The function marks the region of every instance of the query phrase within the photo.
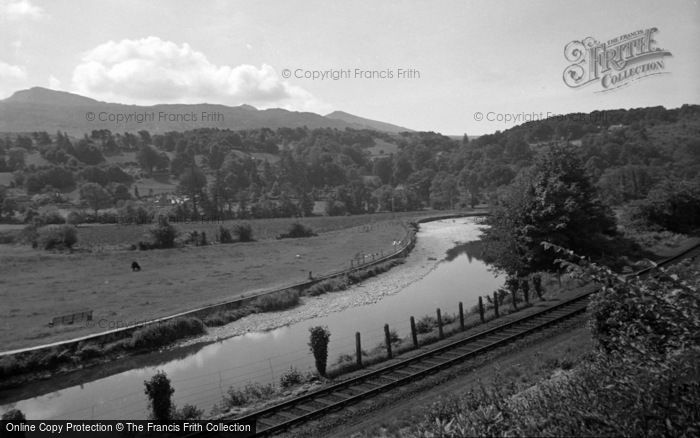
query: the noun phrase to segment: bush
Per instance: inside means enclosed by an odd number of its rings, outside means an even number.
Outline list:
[[[153,228],[150,231],[154,241],[154,245],[158,248],[173,248],[178,232],[176,228],[168,222],[167,217],[159,217],[159,223]]]
[[[317,234],[313,232],[311,228],[307,227],[300,223],[294,222],[290,227],[288,232],[278,236],[278,239],[289,238],[300,238],[316,236]]]
[[[86,220],[85,219],[83,215],[76,211],[72,211],[67,215],[66,222],[68,224],[73,225],[77,225],[82,223]]]
[[[174,392],[169,379],[164,371],[159,371],[149,380],[144,381],[145,389],[145,393],[150,401],[151,419],[161,422],[168,422],[172,420],[175,409],[171,397]]]
[[[65,224],[66,220],[61,216],[59,212],[55,210],[50,210],[41,214],[38,219],[39,223],[43,225],[52,225]]]
[[[280,385],[282,388],[286,388],[297,385],[303,383],[303,377],[302,373],[298,371],[294,366],[290,366],[289,370],[285,371],[280,378]]]
[[[15,423],[19,423],[24,422],[27,420],[25,416],[21,410],[17,409],[11,409],[3,414],[1,418],[2,421],[6,421]]]
[[[72,249],[73,245],[77,242],[77,229],[71,225],[62,225],[60,226],[51,226],[39,230],[38,237],[38,242],[41,247],[47,250],[56,249]]]
[[[223,244],[227,244],[235,242],[230,231],[226,228],[222,226],[220,226],[218,236],[218,241]]]
[[[192,336],[200,335],[206,332],[206,327],[200,319],[193,317],[184,317],[153,324],[138,329],[131,335],[131,347],[138,349],[150,349],[160,347],[171,343],[179,339]]]
[[[416,331],[420,334],[430,333],[437,324],[437,322],[435,318],[426,315],[416,322]]]
[[[237,241],[242,242],[249,242],[253,241],[253,232],[252,228],[250,224],[244,223],[246,224],[238,224],[233,227],[233,232],[236,237]]]
[[[267,294],[257,298],[252,302],[251,306],[259,311],[264,312],[282,310],[296,306],[299,302],[299,293],[294,290],[288,290],[275,293]]]
[[[176,409],[173,415],[173,419],[179,421],[188,421],[201,420],[204,416],[204,411],[200,409],[193,405],[186,404],[180,409]]]
[[[78,357],[82,360],[85,360],[93,358],[102,356],[103,352],[100,347],[94,344],[86,344],[79,349],[77,353]]]
[[[327,327],[317,326],[309,328],[310,336],[309,346],[314,356],[316,368],[321,376],[326,376],[326,370],[328,354],[328,346],[330,335],[330,333]]]
[[[238,389],[231,386],[224,397],[223,404],[225,408],[239,407],[244,405],[269,399],[276,395],[277,392],[273,384],[248,383],[243,389]]]

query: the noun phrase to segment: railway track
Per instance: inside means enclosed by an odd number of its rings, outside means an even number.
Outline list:
[[[585,312],[589,296],[599,289],[592,290],[572,299],[471,336],[457,340],[418,355],[296,398],[263,409],[235,419],[236,422],[255,421],[257,426],[257,436],[266,436],[306,422],[375,396],[379,394],[420,379],[504,345],[535,332],[552,326]],[[700,243],[656,265],[665,266],[687,257],[694,257],[700,254]],[[655,267],[640,270],[634,275],[648,275]],[[216,434],[194,434],[193,436],[216,436]]]

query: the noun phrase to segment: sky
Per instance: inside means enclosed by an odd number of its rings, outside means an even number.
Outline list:
[[[668,108],[700,103],[700,2],[696,0],[544,1],[496,0],[313,1],[71,0],[0,0],[0,100],[21,89],[38,86],[77,93],[100,100],[130,104],[191,103],[249,104],[261,109],[274,107],[325,114],[337,110],[414,129],[453,135],[478,135],[506,129],[522,121],[573,112],[662,105]],[[606,91],[599,81],[573,89],[563,82],[564,70],[573,63],[564,56],[567,44],[590,37],[600,42],[654,27],[654,47],[667,51],[657,73]]]

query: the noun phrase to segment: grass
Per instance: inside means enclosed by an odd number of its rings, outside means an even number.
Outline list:
[[[482,389],[488,390],[494,387],[521,391],[568,370],[575,364],[590,355],[593,350],[593,342],[587,328],[579,320],[565,332],[554,336],[544,333],[536,334],[530,339],[504,348],[505,352],[492,352],[472,364],[464,366],[467,371],[456,368],[426,379],[414,387],[413,391],[405,395],[386,399],[392,401],[387,405],[393,415],[387,415],[381,406],[371,406],[365,416],[366,420],[358,430],[343,430],[341,435],[359,437],[381,436],[388,437],[425,436],[472,436],[495,435],[490,433],[417,434],[417,426],[424,427],[434,433],[437,419],[441,420],[460,411],[467,403],[482,399]],[[484,409],[483,414],[488,415],[493,409]],[[341,436],[328,433],[327,436]]]
[[[200,319],[192,317],[183,317],[174,319],[140,328],[134,331],[128,337],[99,344],[95,341],[88,341],[75,344],[65,347],[54,347],[43,350],[24,353],[0,358],[0,379],[5,379],[14,376],[35,371],[50,372],[62,366],[73,368],[79,364],[83,364],[92,359],[107,359],[119,356],[125,352],[137,352],[150,351],[168,345],[177,340],[202,334],[206,332],[206,327]]]
[[[345,276],[323,280],[313,285],[304,291],[304,295],[317,296],[329,292],[344,290],[352,285],[387,271],[396,265],[404,263],[404,259],[392,259],[369,267],[353,271]]]
[[[216,236],[220,226],[232,229],[238,225],[250,223],[255,240],[271,240],[287,232],[293,223],[298,222],[313,229],[318,234],[341,230],[356,227],[375,226],[396,220],[401,221],[408,221],[417,217],[428,217],[431,213],[412,212],[410,213],[383,213],[368,215],[338,216],[323,216],[303,218],[278,218],[247,220],[236,220],[195,222],[171,221],[182,233],[196,231],[200,232],[204,231],[209,236]],[[131,224],[129,225],[100,225],[80,226],[80,245],[85,248],[91,248],[95,246],[114,246],[124,248],[144,238],[153,224],[147,224],[139,225]]]
[[[124,251],[84,252],[78,248],[86,239],[95,241],[94,235],[102,236],[105,242],[114,241],[120,230],[147,229],[151,226],[95,226],[78,228],[78,246],[73,254],[53,254],[23,246],[0,245],[0,300],[3,304],[0,316],[4,322],[0,327],[0,342],[5,350],[41,344],[102,331],[106,328],[81,325],[47,327],[47,323],[55,316],[72,313],[85,308],[93,310],[95,321],[103,321],[105,325],[148,320],[235,298],[241,294],[280,287],[307,280],[310,270],[314,276],[346,269],[356,253],[390,252],[393,241],[404,237],[406,232],[402,220],[385,215],[367,215],[335,218],[308,218],[314,229],[323,232],[316,238],[274,240],[279,228],[286,229],[295,219],[249,220],[257,242],[147,251]],[[133,273],[129,267],[135,259],[143,270]],[[214,237],[219,225],[212,225],[214,231],[206,233]]]

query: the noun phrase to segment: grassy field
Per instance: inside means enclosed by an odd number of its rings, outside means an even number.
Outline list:
[[[304,219],[320,236],[310,238],[276,240],[272,238],[286,229],[293,219],[275,219],[251,221],[257,242],[145,251],[112,250],[96,251],[83,250],[72,253],[51,253],[13,245],[0,245],[0,345],[6,350],[47,343],[114,328],[117,323],[122,325],[169,315],[204,305],[224,301],[250,291],[273,288],[305,280],[311,270],[315,276],[347,268],[356,253],[391,252],[393,242],[406,236],[405,221],[427,213],[399,215],[374,215]],[[79,228],[79,238],[84,246],[137,241],[147,226],[96,226]],[[47,324],[53,317],[83,310],[93,309],[95,326],[89,327],[80,324],[50,328]],[[215,233],[202,224],[177,225],[182,229],[206,230],[213,240]],[[142,267],[142,272],[132,272],[129,265],[136,259]]]
[[[183,232],[205,232],[210,240],[214,239],[221,225],[231,229],[235,224],[247,223],[253,227],[253,235],[256,240],[270,240],[287,231],[292,223],[299,222],[312,228],[315,233],[322,233],[340,230],[358,226],[366,226],[390,220],[408,220],[415,217],[420,217],[420,213],[382,213],[370,215],[309,217],[305,218],[277,218],[242,221],[238,220],[195,222],[171,222]],[[152,225],[99,225],[84,225],[79,227],[79,247],[91,249],[98,249],[103,246],[118,246],[127,247],[147,238],[148,231]]]

